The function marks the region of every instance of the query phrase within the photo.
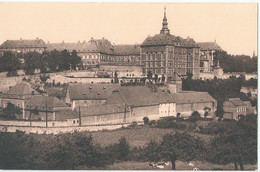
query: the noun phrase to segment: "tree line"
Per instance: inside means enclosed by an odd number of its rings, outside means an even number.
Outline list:
[[[11,52],[5,52],[3,56],[0,59],[0,72],[8,72],[8,76],[16,76],[17,74],[17,70],[24,69],[26,74],[34,74],[35,70],[36,69],[40,69],[42,74],[43,73],[50,72],[54,72],[68,70],[72,69],[75,70],[77,66],[81,66],[81,58],[78,56],[76,51],[74,49],[71,54],[66,50],[60,51],[54,50],[50,52],[45,52],[41,53],[35,52],[21,53],[15,54]],[[21,59],[24,59],[24,63],[22,63]]]
[[[220,65],[223,69],[225,73],[228,72],[243,72],[250,73],[257,72],[257,56],[251,58],[250,56],[244,55],[231,55],[229,54],[225,51],[216,51],[214,55],[215,57],[215,64],[218,59],[220,64]]]
[[[244,164],[255,164],[257,161],[257,115],[248,115],[233,123],[227,126],[226,130],[221,133],[214,135],[213,139],[207,141],[200,136],[184,131],[177,131],[163,135],[161,141],[150,140],[144,147],[131,147],[125,137],[121,137],[118,143],[103,147],[98,144],[94,143],[92,136],[88,133],[81,132],[77,132],[55,135],[49,135],[25,134],[20,131],[13,133],[0,133],[0,169],[39,169],[44,170],[48,169],[55,170],[69,170],[78,169],[82,167],[89,169],[97,169],[104,168],[116,162],[131,161],[155,162],[164,161],[171,161],[173,171],[177,169],[176,160],[187,162],[192,161],[200,161],[223,165],[233,163],[236,171],[240,166],[240,170],[244,170]]]

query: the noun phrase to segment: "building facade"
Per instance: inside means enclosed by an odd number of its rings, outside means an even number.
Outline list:
[[[21,53],[35,52],[42,53],[46,50],[46,46],[44,41],[41,39],[37,38],[34,40],[26,40],[28,39],[23,40],[22,38],[19,40],[7,40],[1,45],[0,46],[0,55],[3,55],[4,52],[10,51],[16,54]]]
[[[239,120],[240,116],[240,115],[244,115],[244,116],[248,114],[252,114],[252,113],[256,114],[256,108],[251,105],[250,101],[243,101],[239,99],[241,98],[229,98],[228,100],[223,103],[223,107],[224,113],[223,118],[230,119]]]
[[[150,70],[154,74],[162,75],[163,74],[167,76],[176,73],[181,76],[186,76],[187,73],[192,73],[194,78],[199,78],[199,64],[200,60],[199,51],[199,47],[193,39],[191,38],[184,39],[178,36],[171,35],[168,26],[166,15],[166,11],[165,10],[162,26],[160,33],[153,36],[148,36],[140,46],[141,48],[141,58],[140,63],[143,67],[143,73],[146,75]]]

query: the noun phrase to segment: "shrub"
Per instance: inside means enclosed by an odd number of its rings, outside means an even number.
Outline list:
[[[201,119],[201,116],[199,112],[198,111],[194,111],[189,118],[189,121],[194,122],[195,122]]]
[[[149,122],[149,118],[147,116],[143,118],[144,124],[148,124]]]

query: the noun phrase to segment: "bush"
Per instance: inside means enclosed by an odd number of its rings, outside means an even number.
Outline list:
[[[147,116],[143,118],[144,124],[148,124],[149,122],[149,118]]]
[[[185,122],[181,122],[177,121],[175,123],[174,118],[166,118],[164,119],[158,120],[157,123],[157,127],[160,128],[172,128],[177,129],[184,130],[186,129],[186,125]]]
[[[204,126],[199,126],[199,133],[204,134],[220,134],[228,131],[232,129],[236,124],[236,122],[228,122],[223,121],[219,122],[211,122],[207,125],[203,127]]]
[[[199,112],[198,111],[194,111],[189,118],[189,121],[194,122],[195,122],[201,119],[201,116]]]

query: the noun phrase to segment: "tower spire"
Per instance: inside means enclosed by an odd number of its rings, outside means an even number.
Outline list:
[[[160,34],[170,34],[170,30],[168,28],[168,24],[166,14],[166,7],[164,7],[164,16],[162,26],[162,30],[161,28]]]

